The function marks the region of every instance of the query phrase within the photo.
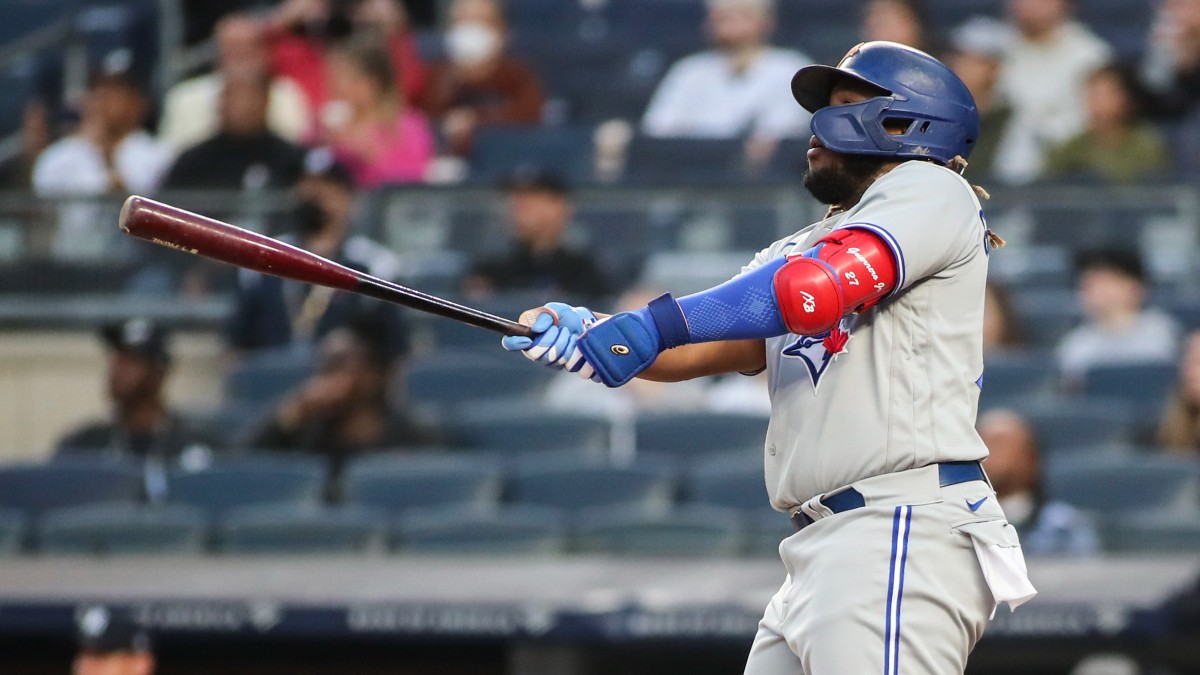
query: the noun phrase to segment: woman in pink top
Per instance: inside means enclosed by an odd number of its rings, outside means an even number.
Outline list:
[[[423,182],[426,169],[435,154],[435,141],[428,121],[419,111],[410,107],[397,87],[392,61],[382,44],[368,36],[355,36],[331,51],[327,65],[328,84],[333,100],[322,113],[323,141],[330,145],[338,159],[350,168],[359,186],[366,188],[388,183]]]

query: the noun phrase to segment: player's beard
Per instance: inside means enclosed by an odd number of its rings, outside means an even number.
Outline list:
[[[870,184],[883,168],[888,158],[860,155],[850,155],[838,154],[840,161],[835,165],[809,170],[804,177],[804,186],[820,203],[847,207],[857,202]]]

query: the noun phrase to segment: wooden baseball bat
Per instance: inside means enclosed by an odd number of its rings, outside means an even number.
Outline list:
[[[511,336],[533,336],[526,325],[437,297],[355,270],[279,240],[143,197],[131,195],[124,204],[119,215],[119,227],[130,235],[178,250],[279,277],[356,293],[441,316]]]

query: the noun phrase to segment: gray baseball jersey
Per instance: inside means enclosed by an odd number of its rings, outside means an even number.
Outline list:
[[[984,459],[988,452],[974,428],[982,375],[982,323],[988,252],[985,223],[979,201],[969,184],[955,172],[929,162],[907,161],[872,183],[857,205],[767,247],[742,271],[747,271],[780,256],[799,254],[834,229],[861,228],[876,233],[890,246],[898,262],[898,287],[888,298],[863,313],[846,316],[837,329],[817,337],[789,335],[766,340],[766,360],[773,411],[766,439],[765,474],[771,504],[778,510],[791,512],[812,497],[870,477],[948,461]]]

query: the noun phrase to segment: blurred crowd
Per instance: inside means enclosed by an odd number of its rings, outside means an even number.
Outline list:
[[[0,167],[0,186],[52,198],[195,190],[286,191],[296,206],[273,229],[287,241],[378,277],[397,278],[399,256],[355,227],[365,193],[401,184],[452,184],[469,178],[475,138],[486,129],[545,129],[554,122],[541,63],[516,56],[500,0],[451,0],[436,29],[416,30],[400,0],[284,0],[222,14],[212,27],[212,68],[181,80],[155,98],[136,67],[118,53],[97,64],[75,109],[60,111],[37,99],[25,106],[20,145]],[[234,447],[325,455],[331,462],[326,498],[337,501],[344,467],[356,456],[382,449],[453,447],[461,442],[405,390],[414,353],[437,351],[444,336],[435,331],[433,349],[415,344],[412,315],[350,295],[241,270],[232,284],[233,310],[224,328],[229,369],[279,358],[309,369],[244,418],[197,426],[175,411],[164,393],[172,362],[167,331],[139,318],[104,328],[111,416],[63,436],[60,454],[108,453],[136,458],[144,464],[144,493],[152,501],[165,496],[170,471],[207,467],[216,453]],[[858,37],[911,44],[943,57],[970,87],[983,116],[983,133],[967,171],[973,181],[1020,187],[1052,176],[1103,184],[1140,183],[1199,166],[1200,88],[1200,0],[1163,0],[1138,62],[1122,62],[1112,47],[1076,17],[1072,0],[1007,0],[1002,16],[976,16],[947,31],[934,31],[919,0],[871,0],[862,4]],[[1026,331],[1034,324],[1000,283],[989,287],[983,408],[978,427],[993,453],[986,466],[1005,507],[1033,553],[1091,555],[1103,546],[1089,511],[1075,508],[1046,487],[1040,454],[1052,444],[1030,410],[1045,400],[1089,401],[1093,371],[1124,366],[1162,366],[1164,401],[1145,400],[1122,443],[1193,458],[1200,447],[1200,332],[1154,304],[1145,264],[1132,247],[1077,250],[1070,304],[1083,309],[1078,324],[1052,345],[1036,344]],[[773,42],[777,7],[773,0],[706,0],[702,22],[709,45],[670,64],[639,118],[595,124],[596,177],[621,164],[631,137],[736,141],[746,166],[767,165],[789,140],[808,138],[808,120],[787,87],[793,72],[811,61],[803,45]],[[499,298],[574,299],[607,309],[638,306],[658,290],[605,265],[572,240],[575,185],[560,173],[534,164],[512,167],[494,188],[508,225],[507,246],[472,260],[455,284],[463,297],[484,304]],[[562,377],[537,394],[551,409],[597,411],[621,426],[640,413],[668,412],[770,413],[764,378],[735,378],[670,386],[638,381],[615,393]],[[62,206],[54,253],[77,256],[97,218],[93,204]],[[1035,371],[1051,381],[1039,392],[1031,381],[1007,393],[989,384],[1004,364],[1049,355]],[[219,282],[199,263],[173,282],[183,294],[203,294]]]

